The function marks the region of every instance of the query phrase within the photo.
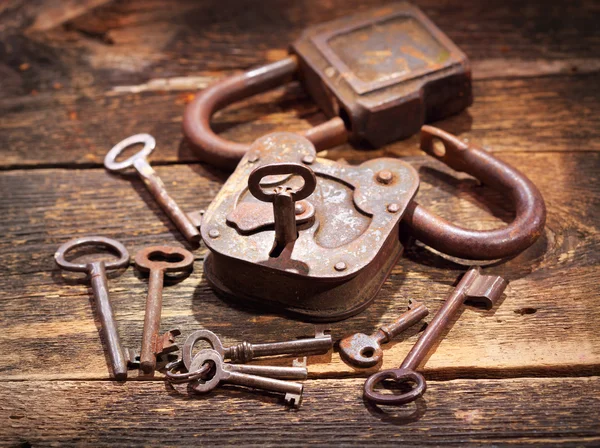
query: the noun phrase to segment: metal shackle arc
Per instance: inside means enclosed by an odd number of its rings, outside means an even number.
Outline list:
[[[299,67],[297,57],[290,56],[279,61],[261,66],[255,69],[225,78],[209,86],[198,93],[185,109],[183,119],[183,133],[194,148],[197,154],[202,160],[224,169],[232,170],[252,145],[245,143],[233,142],[217,135],[211,127],[211,117],[218,111],[233,103],[291,81],[296,77]],[[302,135],[312,142],[318,150],[329,148],[343,143],[349,138],[343,119],[335,117],[302,133]]]

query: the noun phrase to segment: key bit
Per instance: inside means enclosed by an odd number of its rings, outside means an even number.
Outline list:
[[[330,339],[331,337],[331,329],[328,324],[315,324],[314,327],[314,338],[325,339]]]
[[[179,348],[177,344],[176,346],[175,339],[177,336],[181,335],[181,331],[178,329],[173,329],[159,336],[156,340],[154,346],[154,352],[156,356],[160,356],[177,351]]]
[[[331,330],[328,324],[314,324],[314,338],[317,339],[331,341],[331,346],[333,342],[331,335]],[[306,356],[300,356],[292,361],[292,365],[295,367],[307,367],[308,357]],[[318,352],[316,352],[311,354],[322,354]]]
[[[125,358],[125,360],[129,369],[139,369],[140,367],[140,359],[139,352],[133,349],[124,347],[123,349],[123,353]]]
[[[381,345],[390,341],[393,337],[417,323],[429,314],[428,309],[422,304],[412,300],[409,305],[409,310],[401,315],[398,319],[391,324],[380,328],[374,333],[370,335],[358,333],[348,336],[342,339],[339,344],[340,355],[344,361],[356,367],[365,368],[371,367],[377,365],[381,360],[383,356],[383,352]]]

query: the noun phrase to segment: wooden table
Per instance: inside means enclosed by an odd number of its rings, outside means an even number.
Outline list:
[[[63,445],[240,445],[371,444],[422,445],[458,444],[599,446],[600,442],[600,270],[600,118],[600,37],[597,1],[414,1],[472,58],[475,102],[469,110],[435,125],[481,145],[527,174],[541,189],[549,211],[544,237],[520,256],[485,269],[511,281],[504,301],[489,312],[467,307],[427,362],[428,393],[414,405],[390,409],[371,406],[362,399],[362,384],[373,370],[357,371],[340,361],[338,354],[311,358],[302,409],[287,411],[280,397],[228,387],[205,396],[189,395],[184,387],[170,387],[160,377],[142,381],[135,372],[127,383],[111,382],[89,287],[80,277],[64,274],[54,265],[53,254],[59,245],[76,236],[99,234],[119,239],[133,253],[150,244],[187,245],[137,179],[107,174],[101,163],[110,146],[133,133],[150,132],[159,144],[150,160],[184,210],[206,208],[229,174],[197,162],[181,135],[182,110],[195,91],[224,76],[285,56],[287,46],[305,26],[370,8],[363,0],[307,2],[245,1],[18,1],[0,3],[1,264],[0,409],[2,443],[14,446]],[[165,288],[162,329],[180,328],[184,335],[198,328],[212,329],[228,343],[244,340],[271,341],[311,332],[308,324],[228,305],[213,293],[203,277],[204,247],[196,251],[195,271],[188,279]],[[511,220],[511,207],[499,194],[443,167],[418,151],[417,136],[372,152],[346,146],[328,151],[325,156],[354,163],[380,156],[407,157],[419,170],[423,182],[417,200],[440,214],[466,226],[484,230]],[[410,245],[372,306],[362,314],[332,326],[334,338],[357,331],[369,332],[401,313],[410,297],[421,300],[435,312],[465,266],[440,257],[420,244]],[[303,130],[325,119],[299,85],[289,85],[229,108],[215,119],[215,128],[233,140],[248,141],[273,130]],[[141,338],[147,281],[132,268],[110,279],[110,292],[124,345],[137,348]],[[383,368],[396,367],[418,337],[417,327],[387,346]]]

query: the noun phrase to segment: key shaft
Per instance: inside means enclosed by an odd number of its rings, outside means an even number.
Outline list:
[[[92,288],[96,303],[97,311],[100,320],[104,338],[107,346],[112,366],[115,379],[124,381],[127,377],[127,364],[120,341],[114,314],[109,297],[106,270],[103,262],[95,262],[90,264],[89,274]]]
[[[154,169],[151,167],[146,158],[140,158],[135,160],[134,167],[149,191],[162,209],[176,226],[189,243],[197,244],[201,238],[200,232],[188,216],[168,194],[164,184]]]
[[[224,350],[225,358],[238,362],[248,362],[255,358],[273,356],[281,356],[285,355],[296,356],[302,356],[312,354],[323,354],[328,352],[334,345],[330,334],[323,337],[308,338],[282,342],[253,344],[245,342],[229,347]]]
[[[442,306],[428,325],[426,329],[401,364],[400,368],[414,370],[418,367],[443,334],[449,323],[461,309],[466,300],[483,300],[490,309],[502,294],[508,283],[499,276],[483,276],[479,267],[469,270],[450,294]]]
[[[227,368],[230,372],[236,372],[251,375],[287,380],[303,380],[307,378],[307,367],[268,366],[262,365],[234,364],[226,364]]]
[[[153,372],[156,366],[156,355],[154,349],[159,336],[162,308],[162,293],[164,282],[164,272],[159,269],[154,269],[150,271],[148,294],[147,296],[142,341],[142,346],[140,356],[140,365],[143,372],[148,373]]]

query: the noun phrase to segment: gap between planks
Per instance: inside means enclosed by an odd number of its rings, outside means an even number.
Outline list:
[[[41,163],[36,165],[20,164],[13,164],[4,166],[0,165],[0,172],[32,171],[46,169],[73,170],[83,170],[104,169],[104,165],[97,163],[63,163]],[[593,153],[597,151],[571,149],[555,150],[550,151],[540,150],[504,150],[498,153],[502,155],[519,154],[550,154]],[[180,165],[199,166],[205,166],[214,168],[211,164],[200,161],[189,161],[184,160],[180,161],[155,161],[151,162],[151,166],[176,166]],[[493,154],[495,151],[488,151]],[[325,155],[323,158],[329,159]],[[401,159],[405,157],[397,157]]]

